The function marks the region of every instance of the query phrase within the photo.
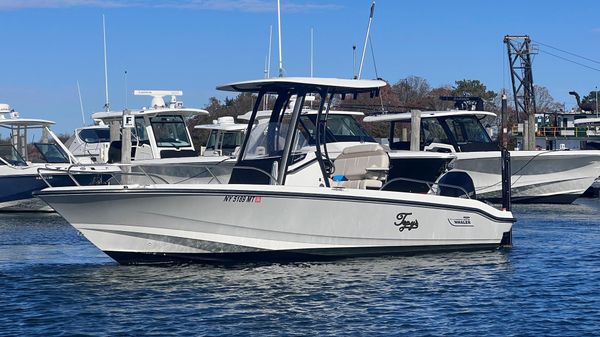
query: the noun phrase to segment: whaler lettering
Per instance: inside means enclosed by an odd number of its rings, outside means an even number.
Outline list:
[[[406,228],[408,231],[419,228],[418,227],[418,220],[408,220],[407,217],[413,214],[411,213],[406,213],[402,212],[397,214],[396,219],[399,221],[394,222],[394,225],[399,227],[399,231],[401,232],[405,230]]]

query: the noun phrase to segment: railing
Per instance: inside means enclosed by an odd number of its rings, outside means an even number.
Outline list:
[[[187,177],[186,179],[176,182],[170,182],[164,178],[157,174],[151,173],[144,170],[143,165],[121,164],[72,164],[65,168],[41,167],[37,169],[37,173],[48,187],[53,187],[47,176],[57,172],[66,174],[73,182],[74,186],[82,186],[75,176],[85,174],[100,174],[111,175],[105,184],[110,185],[112,180],[117,184],[123,184],[123,177],[145,177],[153,184],[178,184],[189,180],[195,177]],[[379,190],[383,191],[386,187],[395,182],[402,181],[424,184],[428,189],[430,193],[440,193],[433,187],[444,187],[457,190],[462,193],[459,197],[471,199],[471,194],[464,188],[460,186],[409,178],[398,177],[387,181]],[[219,163],[214,163],[198,165],[193,165],[189,164],[169,164],[169,167],[178,166],[182,166],[186,167],[193,166],[203,167],[204,171],[197,175],[208,173],[211,177],[208,184],[215,181],[219,184],[223,184],[209,167],[214,166],[218,166]],[[248,166],[232,166],[231,169],[238,169],[256,171],[270,178],[272,184],[278,185],[277,178],[268,172],[259,168]],[[86,167],[93,168],[104,168],[104,170],[81,170]],[[130,172],[131,167],[140,170],[140,172]]]
[[[89,174],[100,174],[109,175],[110,177],[105,184],[126,184],[127,177],[142,177],[148,182],[152,184],[180,184],[205,175],[208,180],[204,183],[210,184],[214,182],[220,184],[224,184],[213,171],[210,167],[217,166],[221,163],[201,163],[193,164],[187,163],[185,164],[178,164],[158,165],[155,167],[167,167],[171,169],[174,167],[184,167],[188,168],[192,167],[204,169],[202,171],[193,175],[187,176],[183,179],[178,181],[169,181],[164,177],[175,177],[168,173],[177,173],[174,171],[167,171],[163,174],[148,172],[147,169],[150,165],[145,169],[143,164],[70,164],[67,168],[51,167],[41,167],[37,169],[38,176],[43,180],[48,187],[53,187],[51,182],[47,177],[52,174],[61,173],[66,174],[71,180],[75,186],[82,186],[76,178],[78,175]],[[102,170],[92,170],[91,168],[102,168]],[[90,168],[89,170],[85,170],[85,168]]]
[[[394,182],[400,181],[404,181],[416,183],[420,183],[426,185],[428,188],[430,193],[440,193],[433,188],[434,186],[452,188],[450,189],[455,189],[462,192],[462,195],[458,197],[466,197],[467,199],[471,199],[471,194],[465,188],[461,186],[442,183],[432,182],[423,180],[408,178],[399,177],[387,181],[379,190],[383,191],[385,188],[387,186]]]
[[[600,131],[596,129],[593,125],[589,127],[538,127],[536,134],[537,137],[574,137],[581,138],[596,137],[600,136]],[[511,133],[520,135],[523,133],[518,131],[518,127],[514,126]]]

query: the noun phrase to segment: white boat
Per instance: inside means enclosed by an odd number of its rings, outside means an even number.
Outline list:
[[[497,144],[492,141],[479,120],[483,117],[496,115],[490,112],[482,111],[452,110],[454,111],[424,111],[420,113],[421,121],[421,150],[448,152],[455,154],[457,159],[451,164],[453,168],[445,178],[451,179],[451,175],[457,172],[465,172],[472,178],[477,198],[494,202],[501,200],[500,152]],[[511,151],[512,198],[513,202],[530,203],[571,203],[585,192],[600,174],[600,151]],[[411,112],[365,117],[364,122],[411,122]],[[404,142],[391,142],[392,149],[406,148],[408,144]]]
[[[163,184],[62,187],[47,188],[36,195],[49,204],[96,246],[120,263],[205,260],[298,259],[466,249],[496,248],[508,242],[514,220],[511,211],[502,211],[476,200],[433,195],[377,190],[382,186],[389,164],[387,153],[378,144],[361,144],[344,149],[337,159],[335,172],[327,164],[327,142],[322,142],[328,111],[320,105],[315,132],[316,151],[312,153],[301,152],[302,145],[309,135],[299,121],[305,95],[313,93],[321,97],[323,103],[340,94],[378,93],[379,88],[385,85],[383,81],[312,78],[276,78],[228,84],[217,89],[258,93],[258,98],[250,123],[254,121],[261,101],[267,93],[277,96],[272,113],[265,128],[252,128],[242,144],[229,184]],[[289,117],[284,114],[284,107],[293,94],[298,97]],[[310,178],[319,183],[312,186],[294,186],[294,180]]]
[[[225,116],[224,117],[220,117],[211,124],[197,125],[193,128],[203,130],[209,130],[208,139],[206,143],[206,146],[202,147],[200,155],[209,157],[218,156],[228,156],[235,157],[242,143],[245,132],[248,128],[248,124],[235,123],[233,116]]]
[[[46,187],[49,182],[54,186],[68,186],[78,184],[86,185],[104,183],[111,178],[112,174],[117,169],[109,167],[96,167],[92,166],[73,169],[70,175],[68,171],[77,161],[66,149],[59,140],[48,128],[55,122],[42,119],[23,118],[7,104],[0,104],[0,128],[4,129],[9,131],[10,143],[0,144],[0,211],[16,211],[20,212],[39,211],[51,211],[53,210],[31,194]],[[41,142],[29,144],[28,139],[36,134],[40,133]],[[53,142],[49,142],[52,138]]]
[[[182,95],[183,91],[149,90],[134,90],[135,95],[153,97],[148,107],[127,111],[133,119],[132,138],[131,170],[139,174],[128,178],[130,183],[166,182],[171,183],[206,183],[228,181],[233,164],[224,163],[232,157],[227,155],[199,156],[194,147],[191,136],[186,125],[186,120],[191,117],[209,115],[208,110],[185,107],[177,97]],[[122,139],[110,141],[110,125],[115,124],[120,131],[123,121],[123,110],[92,113],[92,119],[98,124],[77,129],[68,142],[70,150],[78,157],[94,157],[97,163],[120,163]],[[165,103],[164,96],[170,96],[170,100]]]

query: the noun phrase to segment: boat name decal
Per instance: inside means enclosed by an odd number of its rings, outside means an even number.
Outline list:
[[[457,227],[471,227],[475,226],[471,223],[471,219],[470,216],[465,216],[462,218],[448,218],[448,223],[449,221],[450,225]]]
[[[408,231],[419,228],[418,227],[418,220],[407,220],[408,216],[412,215],[412,213],[408,213],[402,212],[397,214],[396,219],[399,221],[395,221],[394,224],[396,227],[397,225],[400,232],[404,231],[406,228]]]
[[[261,203],[262,201],[262,197],[260,196],[240,195],[227,195],[225,196],[224,197],[223,202],[242,203]]]

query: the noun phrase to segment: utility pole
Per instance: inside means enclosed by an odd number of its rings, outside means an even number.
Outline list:
[[[598,118],[598,86],[596,86],[596,118]]]
[[[503,38],[507,48],[516,112],[517,121],[520,121],[520,114],[524,116],[523,150],[533,150],[535,147],[535,119],[536,109],[531,57],[532,52],[531,47],[531,40],[528,35],[518,36],[511,36],[507,35]]]

